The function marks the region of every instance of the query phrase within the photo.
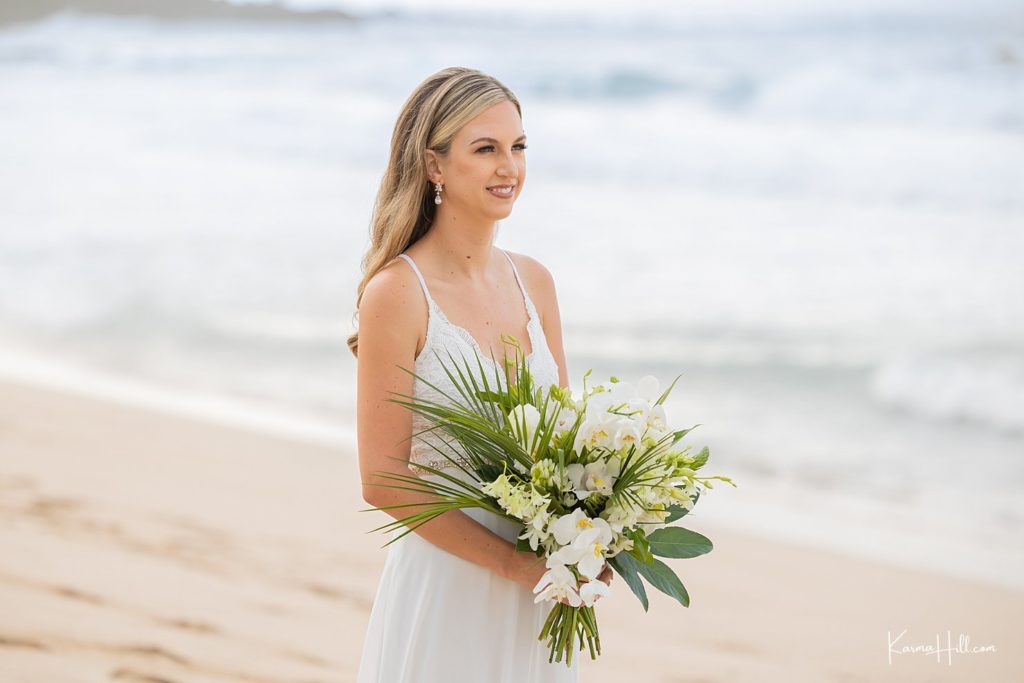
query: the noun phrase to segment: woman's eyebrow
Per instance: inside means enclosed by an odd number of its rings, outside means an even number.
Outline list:
[[[494,143],[498,143],[499,141],[493,138],[489,137],[480,137],[468,144],[472,145],[482,141],[485,141]],[[518,138],[513,142],[518,142],[526,139],[525,133]]]

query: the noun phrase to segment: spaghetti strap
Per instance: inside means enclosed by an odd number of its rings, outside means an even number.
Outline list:
[[[528,294],[527,290],[520,276],[517,268],[507,251],[501,250],[508,260],[512,267],[514,275],[521,291],[528,314],[532,320],[536,315],[536,310],[534,305]]]
[[[406,260],[410,264],[416,275],[420,283],[428,304],[432,304],[433,302],[432,298],[429,293],[425,280],[422,275],[411,256],[401,252],[398,256]]]

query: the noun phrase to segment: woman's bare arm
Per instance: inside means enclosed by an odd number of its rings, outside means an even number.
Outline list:
[[[360,303],[357,372],[357,424],[359,464],[365,501],[376,508],[431,500],[429,495],[373,485],[392,483],[374,474],[379,471],[407,475],[413,414],[405,407],[385,400],[396,397],[392,392],[411,395],[413,378],[398,366],[414,369],[415,356],[427,324],[427,310],[422,291],[412,270],[396,261],[381,271],[367,284]],[[449,511],[413,531],[443,550],[532,589],[546,569],[533,555],[515,552],[515,546],[460,511]],[[396,519],[416,512],[419,508],[407,507],[387,511]]]

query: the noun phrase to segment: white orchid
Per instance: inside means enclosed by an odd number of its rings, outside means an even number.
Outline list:
[[[624,528],[630,528],[635,527],[642,510],[638,509],[633,503],[627,502],[618,501],[607,506],[601,513],[601,517],[607,521],[611,528],[616,533],[621,533]]]
[[[577,411],[570,407],[563,406],[553,418],[554,424],[553,430],[554,434],[561,434],[573,426],[578,417]]]
[[[585,447],[591,450],[602,448],[612,451],[616,451],[640,444],[647,431],[651,430],[651,435],[659,438],[664,435],[664,411],[662,406],[653,405],[659,387],[657,379],[649,375],[641,379],[637,386],[619,381],[596,387],[585,402],[585,417],[576,435],[574,450],[580,454]]]
[[[593,494],[611,495],[613,486],[620,472],[621,460],[617,457],[611,457],[606,460],[600,460],[584,465],[577,463],[569,464],[565,469],[573,488],[573,492],[580,501]]]
[[[645,422],[640,422],[633,419],[626,418],[618,421],[616,430],[612,439],[612,449],[616,451],[623,449],[628,449],[629,447],[639,443],[645,429]]]
[[[526,523],[524,530],[518,538],[529,541],[531,549],[536,551],[539,545],[545,542],[552,536],[548,526],[552,515],[550,511],[545,508],[537,511],[533,518]]]
[[[501,474],[491,482],[487,482],[481,488],[482,492],[492,496],[499,500],[507,499],[512,489],[512,485],[505,474]]]
[[[598,441],[603,435],[596,433],[601,425],[600,421],[593,418],[587,417],[580,426],[576,434],[573,446],[573,450],[577,453],[582,453],[584,446],[593,450],[596,446]]]
[[[619,533],[615,537],[611,544],[609,544],[608,550],[605,556],[609,558],[613,557],[621,552],[631,550],[634,546],[634,541],[623,534]]]
[[[533,592],[538,594],[534,602],[538,603],[546,599],[556,600],[565,599],[573,608],[582,605],[582,600],[577,590],[577,581],[573,572],[563,565],[557,565],[549,568],[534,587]]]
[[[582,603],[586,606],[592,606],[599,597],[610,595],[610,588],[605,582],[598,580],[590,580],[580,586],[579,593]]]
[[[572,543],[579,534],[588,529],[593,528],[594,524],[594,520],[588,516],[583,509],[576,509],[570,513],[562,516],[555,520],[550,526],[550,530],[559,544],[564,546]]]
[[[575,564],[581,575],[585,576],[589,579],[596,579],[605,566],[604,554],[613,539],[613,533],[607,522],[600,518],[596,518],[591,521],[591,526],[577,535],[570,544],[559,549],[548,557],[547,566],[550,568],[559,564]]]
[[[650,375],[646,375],[638,380],[636,387],[637,391],[637,395],[648,401],[655,401],[659,397],[660,387],[660,383],[656,376]]]
[[[664,404],[653,405],[646,417],[647,425],[649,429],[661,431],[667,431],[667,420],[665,412]]]

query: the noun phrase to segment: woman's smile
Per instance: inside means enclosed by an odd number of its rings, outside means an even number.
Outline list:
[[[510,198],[513,196],[515,187],[514,185],[499,185],[487,188],[492,195],[502,198]]]

